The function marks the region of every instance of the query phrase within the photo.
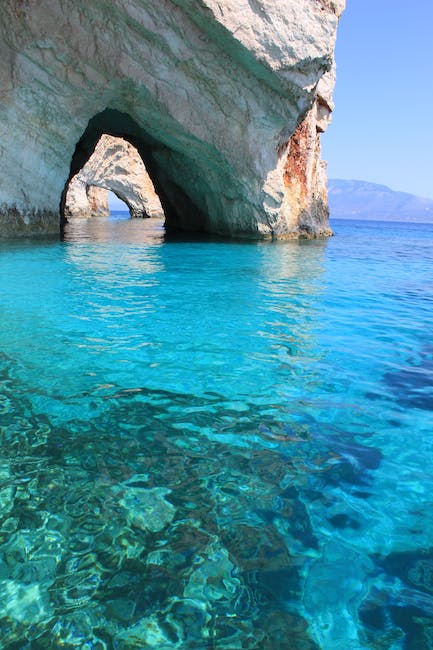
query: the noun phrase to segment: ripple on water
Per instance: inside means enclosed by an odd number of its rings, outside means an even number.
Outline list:
[[[3,244],[0,260],[3,328],[0,333],[0,596],[2,647],[15,648],[217,648],[342,650],[432,648],[433,585],[431,480],[431,348],[429,334],[433,313],[431,250],[432,228],[394,227],[391,236],[372,224],[339,225],[340,234],[330,241],[265,244],[166,240],[160,225],[150,221],[86,221],[71,228],[63,241]]]

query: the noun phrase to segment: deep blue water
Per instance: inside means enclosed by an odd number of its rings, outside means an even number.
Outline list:
[[[420,650],[433,648],[433,225],[334,222],[335,237],[324,241],[262,243],[165,239],[162,227],[153,221],[115,219],[78,222],[67,230],[64,241],[43,240],[0,243],[0,647],[9,650],[55,648],[105,649],[346,650]]]

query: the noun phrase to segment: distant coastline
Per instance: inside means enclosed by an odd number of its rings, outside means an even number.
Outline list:
[[[331,220],[336,219],[361,220],[390,222],[433,223],[433,200],[416,196],[408,193],[395,191],[386,186],[358,180],[330,179],[328,185],[329,204]]]

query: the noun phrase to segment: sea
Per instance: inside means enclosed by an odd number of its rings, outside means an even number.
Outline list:
[[[84,219],[67,225],[63,237],[0,242],[0,643],[2,650],[78,649],[83,650],[175,650],[432,650],[433,634],[433,224],[333,221],[334,237],[324,240],[259,242],[168,236],[157,219],[132,220],[117,212],[108,219]]]

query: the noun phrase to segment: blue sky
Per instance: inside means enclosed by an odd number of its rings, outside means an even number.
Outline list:
[[[127,211],[128,209],[125,203],[118,198],[113,192],[109,191],[108,194],[108,201],[110,210],[119,211]]]
[[[394,189],[433,198],[433,0],[347,0],[347,6],[340,23],[336,47],[337,73],[337,84],[334,96],[336,106],[331,126],[323,138],[323,158],[328,161],[328,177],[333,178],[360,179],[387,185]]]

